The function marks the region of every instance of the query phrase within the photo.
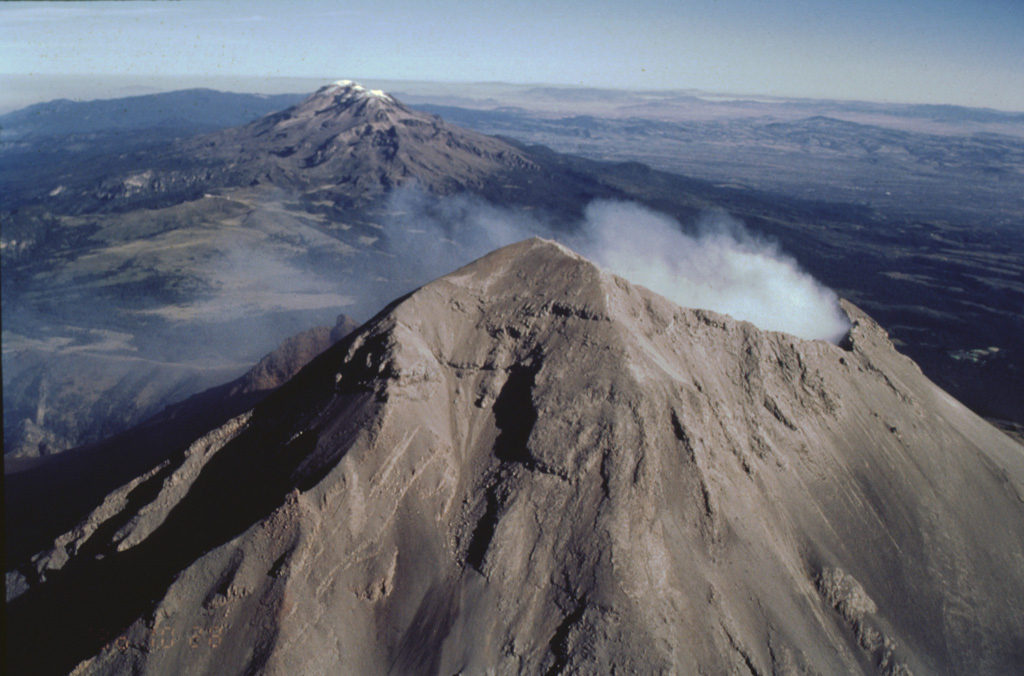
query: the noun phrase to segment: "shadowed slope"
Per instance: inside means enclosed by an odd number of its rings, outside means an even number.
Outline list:
[[[71,450],[58,456],[25,461],[22,471],[12,471],[19,463],[7,459],[5,479],[5,557],[7,570],[19,568],[45,570],[50,562],[40,560],[30,565],[29,557],[50,545],[54,537],[71,528],[110,491],[178,455],[195,439],[249,410],[276,388],[284,384],[312,359],[355,329],[358,325],[350,318],[341,314],[334,328],[316,327],[288,339],[239,378],[195,395],[169,407],[137,426],[104,442]],[[8,584],[8,598],[13,597]]]

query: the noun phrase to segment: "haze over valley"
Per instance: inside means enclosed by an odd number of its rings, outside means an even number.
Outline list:
[[[902,126],[927,126],[942,111],[945,135],[840,121],[867,107],[823,102],[717,103],[694,99],[613,92],[509,88],[504,97],[536,107],[509,109],[492,86],[474,107],[439,109],[486,132],[501,132],[508,142],[473,136],[387,98],[259,97],[197,91],[94,102],[48,104],[4,117],[4,182],[17,188],[4,194],[5,392],[5,451],[33,455],[97,441],[192,393],[236,376],[285,337],[344,313],[364,319],[395,297],[500,245],[536,234],[560,238],[596,260],[685,304],[716,309],[770,328],[836,340],[845,330],[824,287],[799,300],[771,290],[765,279],[746,281],[761,297],[710,288],[726,267],[709,246],[779,261],[777,272],[764,272],[792,290],[804,271],[872,312],[931,377],[986,416],[1019,426],[1024,403],[1020,364],[1022,237],[1014,214],[1022,213],[1024,140],[973,128],[996,124],[1005,133],[1024,126],[1014,115],[919,107],[870,107]],[[239,122],[297,98],[296,112],[192,140],[188,111],[210,106],[217,113],[200,124]],[[536,141],[621,162],[600,164],[519,143]],[[609,116],[556,118],[548,106],[555,100]],[[869,172],[908,187],[895,197],[862,177]],[[700,180],[651,171],[627,158],[695,174]],[[338,114],[337,121],[314,132],[303,119]],[[802,320],[825,325],[809,333],[795,328]],[[352,126],[376,115],[371,134]],[[978,186],[975,199],[946,199]],[[463,87],[459,101],[468,107],[474,88]],[[705,117],[696,126],[664,118]],[[765,300],[785,298],[789,306],[775,309]]]

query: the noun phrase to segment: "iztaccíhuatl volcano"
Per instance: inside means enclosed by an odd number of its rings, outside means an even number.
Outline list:
[[[414,111],[385,93],[345,80],[321,88],[301,103],[250,124],[199,138],[182,149],[228,162],[233,169],[246,175],[239,182],[265,181],[281,187],[340,189],[360,201],[378,196],[390,188],[413,181],[433,192],[443,193],[480,186],[497,171],[537,166],[522,152],[499,139],[454,126],[435,116]]]
[[[609,273],[555,243],[536,239],[503,248],[404,297],[313,362],[263,403],[119,490],[36,560],[29,590],[9,604],[11,674],[146,674],[529,674],[624,673],[873,674],[1008,674],[1024,663],[1024,458],[1021,447],[937,388],[893,348],[881,328],[851,304],[844,307],[854,325],[842,347],[765,331],[707,311],[685,309]]]

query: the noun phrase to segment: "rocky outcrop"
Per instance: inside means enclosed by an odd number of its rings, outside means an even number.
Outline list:
[[[264,356],[256,365],[237,380],[224,386],[232,395],[258,393],[265,393],[283,385],[319,354],[358,328],[359,322],[343,314],[338,316],[334,327],[315,327],[300,333],[285,340],[273,351]]]
[[[498,251],[401,299],[312,363],[247,416],[206,437],[100,509],[65,545],[61,563],[10,605],[12,673],[139,674],[435,674],[704,673],[777,674],[1010,674],[1024,659],[1024,450],[932,384],[868,316],[846,303],[853,327],[842,346],[770,333],[710,312],[683,308],[599,269],[556,243],[531,240]]]

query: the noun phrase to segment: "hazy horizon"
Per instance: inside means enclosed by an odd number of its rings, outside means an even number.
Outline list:
[[[64,99],[80,102],[126,98],[194,89],[207,89],[231,93],[265,95],[286,94],[302,95],[312,93],[318,88],[340,79],[349,79],[371,88],[384,90],[393,93],[423,95],[463,95],[469,98],[479,98],[487,88],[502,88],[508,92],[537,88],[591,89],[606,92],[633,92],[645,94],[673,94],[697,96],[712,101],[744,100],[764,102],[782,102],[819,101],[840,104],[865,103],[897,106],[910,105],[954,106],[1012,114],[1024,113],[1024,107],[1017,110],[978,105],[970,105],[923,101],[883,101],[876,99],[784,96],[752,92],[719,91],[693,88],[665,89],[630,89],[610,87],[591,87],[550,82],[518,83],[505,82],[406,80],[354,76],[343,73],[334,76],[314,77],[298,77],[222,76],[218,77],[161,75],[148,78],[112,75],[57,75],[33,76],[0,74],[0,115],[43,103]]]
[[[870,0],[852,5],[831,0],[789,0],[768,5],[747,0],[695,0],[671,5],[660,0],[638,0],[626,7],[614,2],[506,3],[481,2],[466,6],[449,0],[426,3],[356,0],[341,7],[325,0],[303,0],[285,5],[265,0],[210,2],[195,0],[184,2],[24,2],[0,4],[0,78],[5,85],[0,111],[56,98],[110,98],[123,88],[175,89],[211,82],[238,83],[226,90],[274,94],[286,80],[326,83],[341,78],[377,81],[538,84],[646,91],[696,90],[728,95],[954,105],[1024,112],[1024,7],[1010,0],[915,0],[897,5]],[[100,82],[93,97],[74,82]]]

